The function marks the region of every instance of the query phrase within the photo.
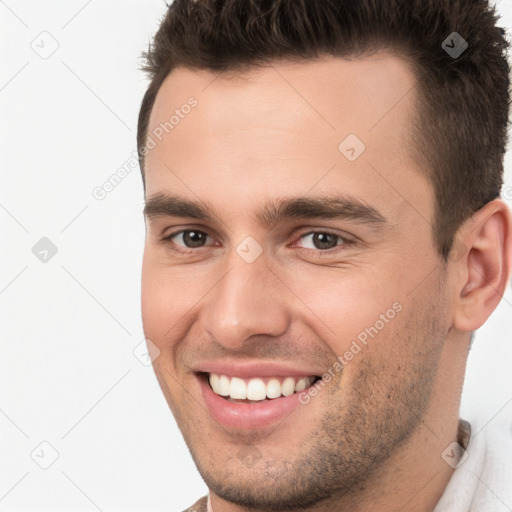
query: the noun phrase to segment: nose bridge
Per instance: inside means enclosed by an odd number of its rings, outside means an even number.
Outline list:
[[[245,248],[249,254],[252,249],[249,240],[248,245],[241,244],[232,254],[227,265],[228,270],[226,275],[215,285],[208,297],[207,303],[203,309],[203,326],[215,340],[220,344],[234,348],[241,346],[246,339],[255,334],[273,336],[277,336],[287,331],[289,316],[286,305],[279,297],[279,282],[268,267],[265,256],[260,255],[254,259],[242,256],[238,253]]]

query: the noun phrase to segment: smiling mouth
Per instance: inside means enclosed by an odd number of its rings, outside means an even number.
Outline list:
[[[264,402],[290,396],[300,392],[306,390],[315,384],[322,377],[313,375],[304,377],[281,377],[283,376],[269,377],[241,378],[215,373],[201,373],[202,378],[206,380],[214,393],[230,402],[249,403],[257,403]]]

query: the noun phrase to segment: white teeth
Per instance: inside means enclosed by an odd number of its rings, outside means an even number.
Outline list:
[[[306,387],[306,379],[308,378],[302,378],[298,380],[295,385],[295,392],[299,392],[305,389]]]
[[[210,374],[210,378],[209,381],[211,386],[213,390],[216,394],[220,394],[219,381],[219,376],[216,374]]]
[[[236,377],[231,378],[230,393],[230,397],[234,399],[247,399],[247,388],[244,380]]]
[[[278,398],[281,396],[289,396],[296,392],[302,391],[311,385],[316,377],[304,377],[297,379],[293,377],[286,377],[282,382],[277,378],[270,378],[266,384],[263,379],[259,378],[249,379],[247,383],[244,379],[236,377],[231,378],[225,375],[220,375],[213,373],[209,373],[209,379],[210,385],[216,394],[233,399],[247,399],[253,401],[262,401],[267,398],[272,399]]]
[[[284,381],[281,387],[283,391],[281,391],[284,396],[289,396],[293,394],[294,393],[295,385],[295,379],[291,377],[287,377]]]
[[[270,378],[267,384],[266,391],[266,396],[271,399],[277,398],[282,395],[281,394],[281,385],[278,379],[274,378]]]
[[[247,399],[252,400],[264,400],[266,397],[266,386],[262,379],[255,378],[250,380],[247,386]]]
[[[216,391],[219,395],[224,396],[229,396],[230,394],[230,380],[227,376],[223,375],[221,375],[219,379],[218,391]]]

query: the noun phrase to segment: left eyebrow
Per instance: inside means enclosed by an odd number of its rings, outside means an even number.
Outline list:
[[[359,223],[382,227],[390,222],[375,208],[351,196],[322,196],[285,198],[267,202],[264,207],[256,216],[259,223],[265,226],[269,226],[286,219],[319,219],[350,220]]]
[[[383,227],[390,222],[375,208],[356,198],[347,195],[337,196],[293,197],[268,200],[255,216],[256,222],[265,227],[270,227],[281,221],[292,219],[321,219],[348,220],[377,227]],[[221,222],[211,205],[182,197],[163,193],[159,193],[148,198],[144,210],[144,215],[150,219],[163,216],[180,217],[188,217],[209,222]]]

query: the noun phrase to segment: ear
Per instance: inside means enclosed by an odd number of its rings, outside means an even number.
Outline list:
[[[456,259],[450,257],[455,279],[454,327],[462,331],[473,331],[481,327],[489,317],[499,303],[509,282],[512,269],[512,217],[510,209],[502,199],[497,199],[488,203],[474,214],[458,231],[451,255],[457,254]]]

